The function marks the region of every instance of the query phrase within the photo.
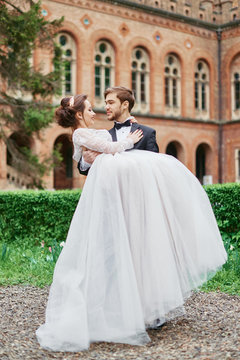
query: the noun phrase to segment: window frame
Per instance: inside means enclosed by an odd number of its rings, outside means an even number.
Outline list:
[[[150,60],[149,55],[146,49],[140,46],[138,46],[133,49],[132,53],[131,62],[131,87],[134,93],[135,98],[135,102],[134,111],[136,112],[145,113],[149,111],[149,107],[150,77]]]

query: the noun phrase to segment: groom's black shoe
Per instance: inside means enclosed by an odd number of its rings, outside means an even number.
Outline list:
[[[165,323],[165,321],[161,321],[160,319],[156,319],[154,322],[154,325],[151,325],[147,328],[150,329],[157,330],[161,328]]]

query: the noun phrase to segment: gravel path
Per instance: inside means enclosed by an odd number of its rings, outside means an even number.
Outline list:
[[[109,343],[96,343],[91,345],[89,351],[74,353],[49,352],[40,348],[35,337],[35,329],[44,322],[44,314],[49,288],[41,289],[29,286],[13,286],[9,287],[0,287],[0,360],[12,360],[19,359],[23,360],[54,359],[75,360],[79,359],[120,360],[140,359],[151,360],[180,360],[189,359],[212,360],[240,359],[240,297],[219,293],[196,293],[186,302],[186,316],[165,324],[161,329],[148,331],[152,341],[147,345],[142,347]]]

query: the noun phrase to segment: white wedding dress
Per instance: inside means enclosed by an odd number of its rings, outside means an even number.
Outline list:
[[[79,202],[73,217],[64,248],[57,262],[51,287],[46,312],[46,321],[37,331],[37,338],[43,348],[59,351],[80,351],[88,348],[91,342],[101,341],[125,343],[139,345],[146,344],[149,340],[146,328],[155,324],[157,319],[163,322],[184,312],[184,302],[192,290],[200,286],[223,265],[227,257],[211,206],[206,193],[197,179],[181,162],[171,156],[140,150],[122,151],[134,147],[130,139],[112,143],[110,134],[105,130],[77,129],[73,136],[75,161],[80,159],[82,146],[105,153],[98,156],[90,170]]]

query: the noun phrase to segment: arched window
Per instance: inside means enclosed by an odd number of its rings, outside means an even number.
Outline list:
[[[196,152],[196,176],[202,184],[208,184],[212,183],[212,176],[211,172],[212,168],[212,151],[209,145],[205,143],[202,143],[197,147]]]
[[[234,85],[234,100],[235,110],[236,110],[240,109],[240,73],[238,72],[234,72],[233,77],[235,78],[233,79]]]
[[[233,61],[231,67],[231,84],[232,92],[231,90],[232,96],[232,119],[239,119],[240,115],[240,56],[238,55]]]
[[[96,43],[95,50],[95,56],[94,60],[95,64],[95,103],[100,106],[104,104],[104,93],[105,89],[109,87],[114,86],[115,78],[115,71],[114,73],[115,65],[115,54],[114,50],[112,46],[109,42],[104,40],[101,40]]]
[[[194,76],[195,78],[195,104],[196,116],[200,118],[208,118],[209,116],[209,70],[208,65],[203,61],[201,60],[196,63]]]
[[[166,148],[166,154],[171,155],[178,159],[182,162],[184,162],[185,158],[184,153],[184,149],[181,143],[180,142],[175,140],[176,141],[173,141],[169,142]]]
[[[172,143],[169,143],[166,149],[166,154],[173,156],[176,158],[178,158],[177,153],[177,148],[175,143],[174,142],[170,142]]]
[[[203,182],[203,178],[206,174],[206,168],[205,164],[206,158],[205,149],[203,145],[199,145],[196,152],[196,176],[202,184]]]
[[[136,101],[136,104],[134,108],[135,111],[146,112],[149,110],[149,57],[146,51],[142,47],[138,47],[133,50],[132,57],[132,62],[131,66],[132,70],[132,89],[134,93]]]
[[[68,33],[62,32],[57,35],[57,41],[61,47],[63,51],[64,68],[64,72],[62,82],[62,95],[71,95],[76,93],[76,45],[74,40]]]
[[[177,56],[173,54],[168,54],[165,59],[164,79],[165,85],[165,109],[168,114],[180,115],[181,107],[181,71],[180,62]]]

